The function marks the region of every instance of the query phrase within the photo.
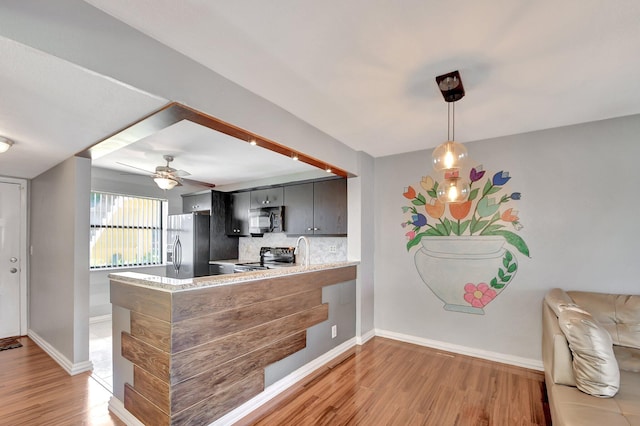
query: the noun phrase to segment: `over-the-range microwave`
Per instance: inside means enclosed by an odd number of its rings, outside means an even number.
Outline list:
[[[249,210],[249,232],[252,234],[261,234],[273,232],[284,232],[284,206],[279,206],[277,207],[264,207]]]

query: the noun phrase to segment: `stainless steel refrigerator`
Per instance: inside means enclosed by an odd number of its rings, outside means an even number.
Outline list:
[[[168,216],[167,237],[167,254],[166,277],[183,279],[209,275],[209,260],[210,242],[209,238],[210,216],[192,213],[187,214],[173,215]]]

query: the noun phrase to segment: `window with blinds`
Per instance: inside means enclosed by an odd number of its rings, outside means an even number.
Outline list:
[[[130,267],[162,264],[163,216],[163,209],[166,210],[166,200],[139,197],[99,192],[92,192],[90,207],[90,269],[121,267]]]

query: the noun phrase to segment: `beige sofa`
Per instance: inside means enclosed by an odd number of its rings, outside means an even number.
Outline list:
[[[554,426],[573,425],[583,426],[588,425],[616,426],[621,425],[640,425],[640,295],[621,295],[573,291],[565,292],[560,289],[552,289],[545,297],[543,305],[543,325],[542,342],[543,360],[550,410]],[[574,365],[575,336],[568,336],[573,345],[571,349],[567,340],[566,317],[562,312],[567,305],[576,311],[580,311],[577,306],[592,315],[595,323],[608,332],[600,335],[609,340],[609,348],[616,376],[619,369],[619,386],[613,388],[614,397],[600,397],[587,394],[576,387],[576,374],[581,375],[584,370],[584,365]],[[584,363],[585,359],[598,369],[605,361],[589,354],[578,361]],[[589,344],[593,340],[590,336],[582,339],[582,343]],[[578,319],[578,326],[590,322]],[[600,341],[601,346],[608,346]],[[616,377],[607,378],[615,381]],[[580,384],[584,383],[580,377]]]

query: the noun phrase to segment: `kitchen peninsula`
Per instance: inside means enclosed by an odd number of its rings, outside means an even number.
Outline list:
[[[268,386],[355,336],[355,289],[356,267],[354,263],[342,262],[329,264],[293,267],[180,280],[134,273],[111,273],[111,301],[113,305],[114,394],[127,410],[145,424],[161,425],[208,424],[260,393]]]

